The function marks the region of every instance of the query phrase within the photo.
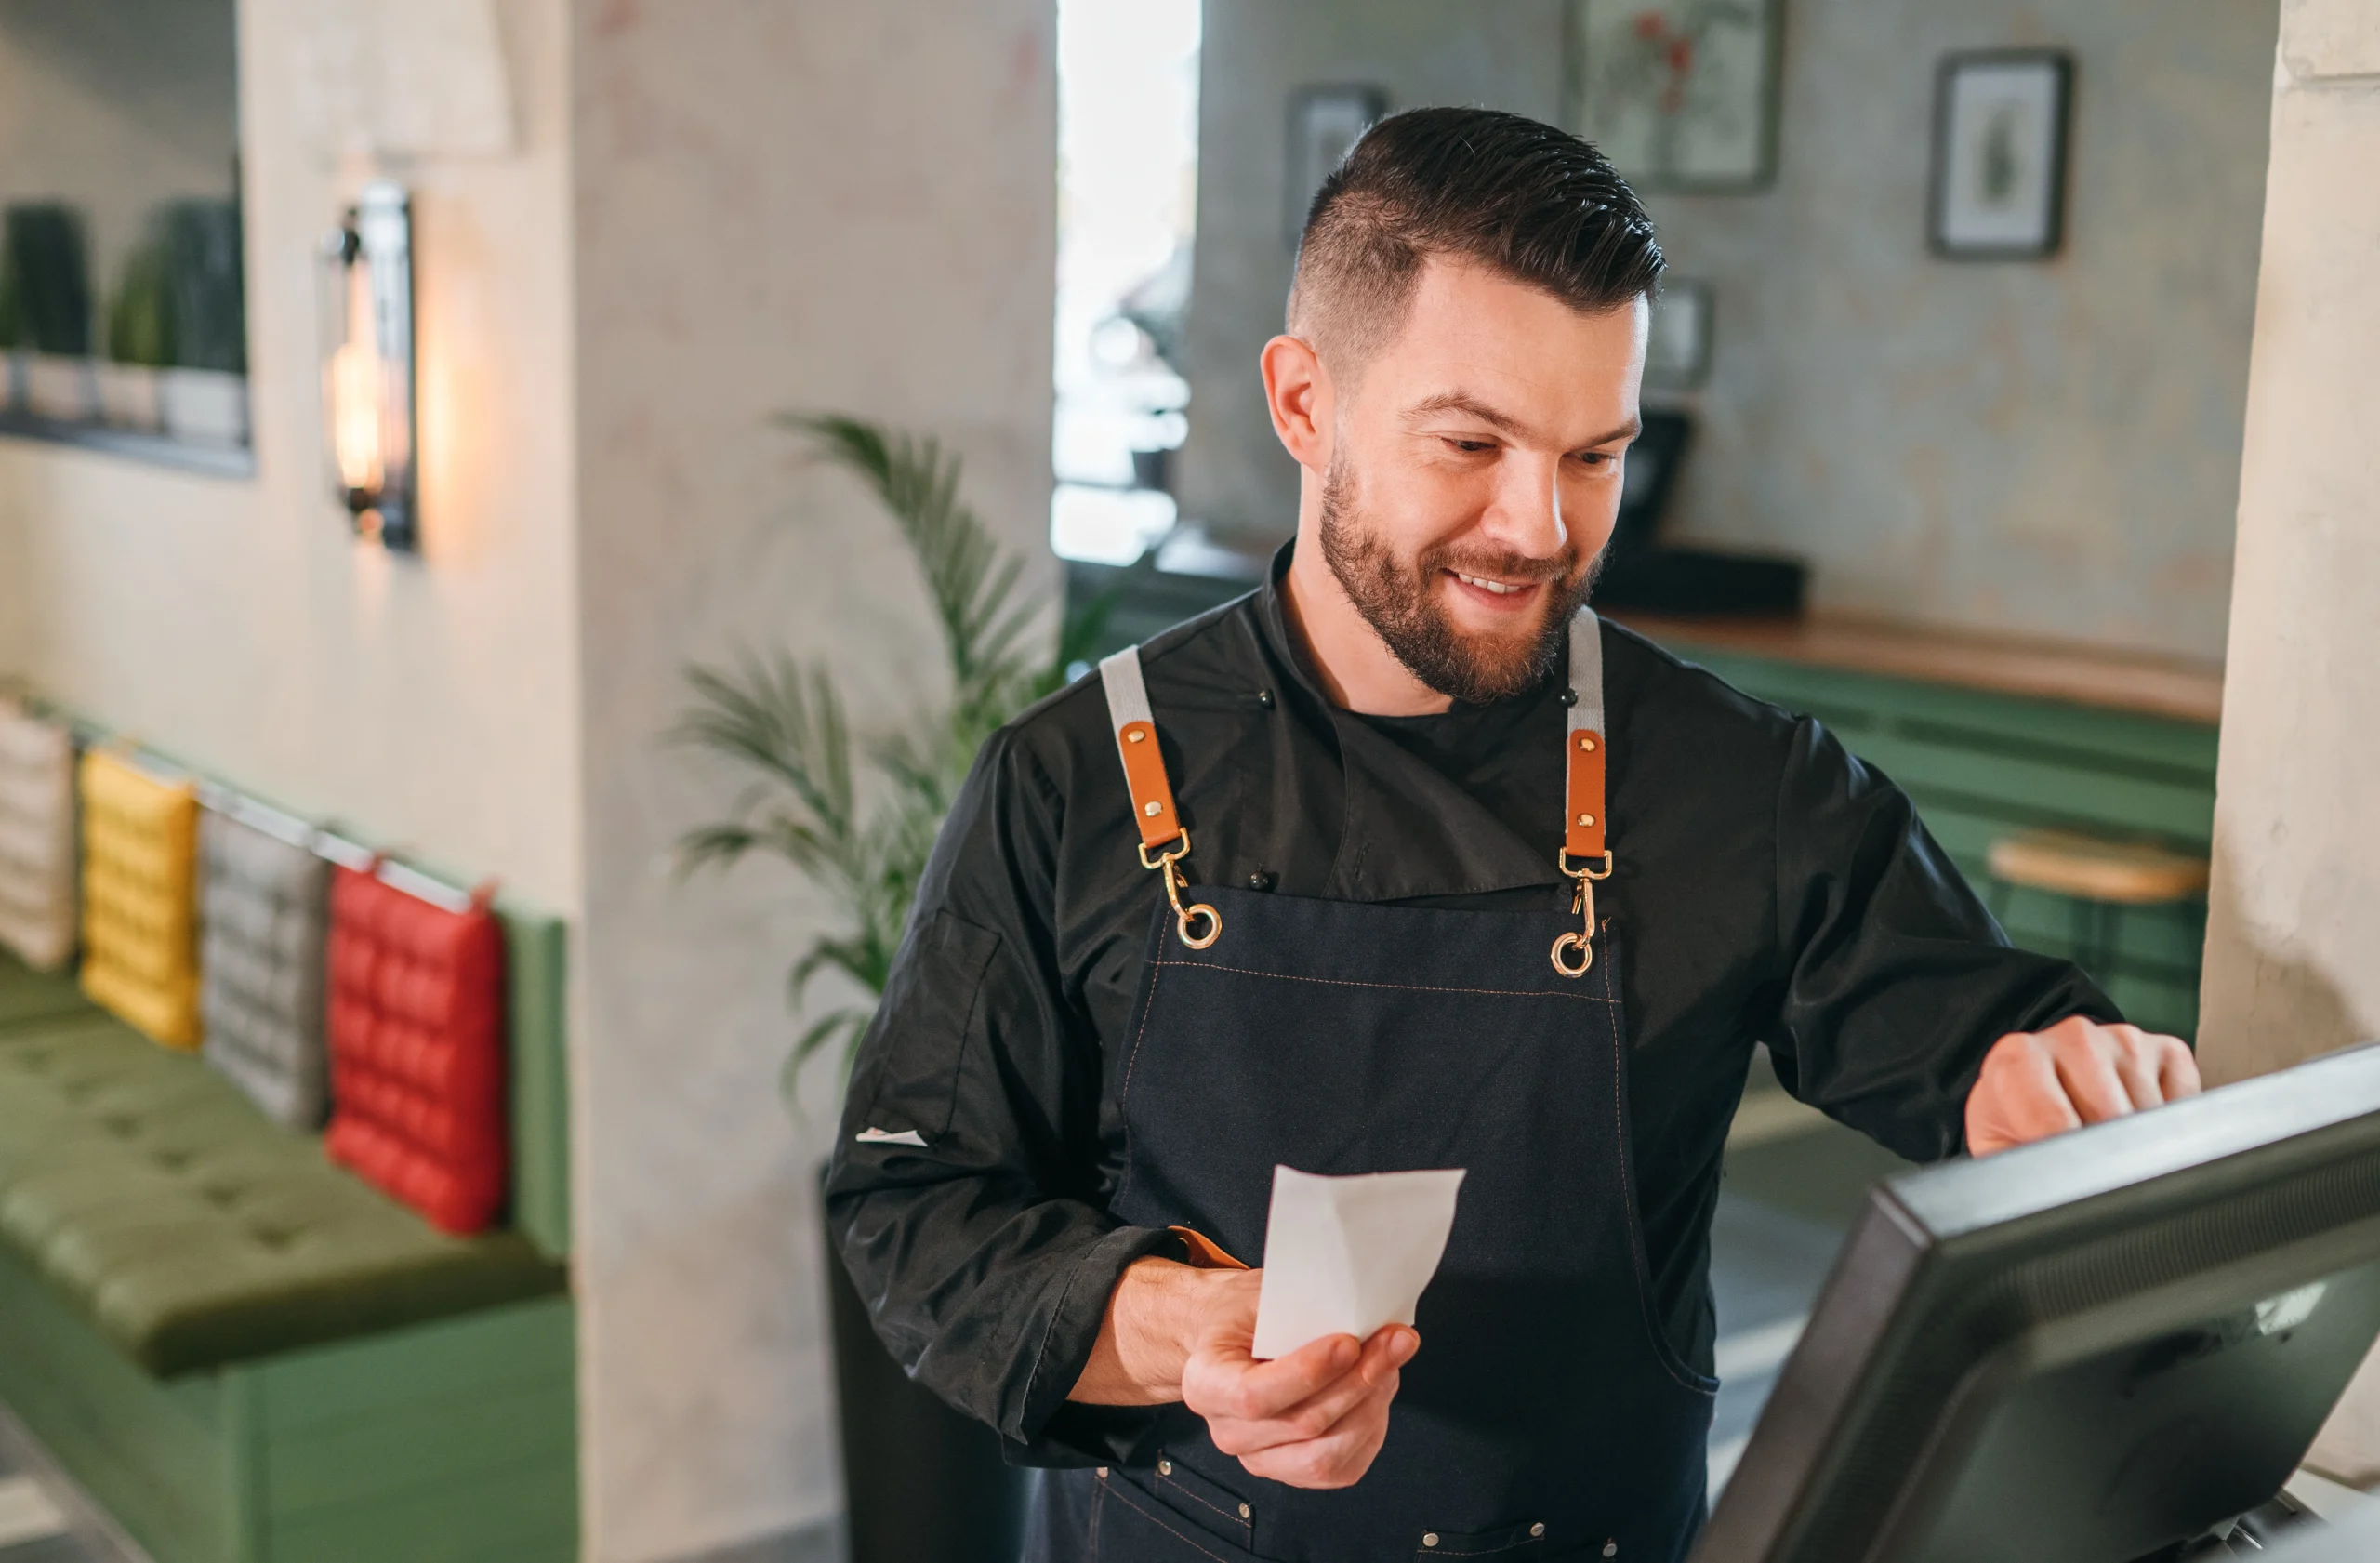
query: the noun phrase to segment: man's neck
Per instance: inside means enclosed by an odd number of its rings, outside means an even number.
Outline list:
[[[1290,631],[1299,637],[1326,695],[1335,705],[1358,714],[1395,717],[1435,715],[1449,709],[1452,700],[1425,684],[1399,661],[1349,597],[1324,556],[1316,523],[1302,524],[1281,589]]]

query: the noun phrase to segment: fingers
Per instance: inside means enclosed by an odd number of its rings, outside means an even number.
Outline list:
[[[2145,1032],[2129,1024],[2103,1025],[2077,1016],[2036,1033],[2011,1033],[1993,1045],[1966,1106],[1968,1150],[1978,1157],[2088,1123],[2103,1122],[2199,1093],[2201,1086],[2194,1056],[2177,1038]]]
[[[1990,1053],[1966,1107],[1967,1146],[1972,1155],[1982,1156],[2081,1126],[2082,1121],[2060,1080],[2051,1052],[2039,1035],[2017,1033],[2002,1038]]]
[[[1242,1456],[1270,1449],[1324,1439],[1368,1401],[1393,1397],[1401,1367],[1418,1346],[1418,1335],[1408,1328],[1394,1325],[1377,1331],[1364,1346],[1353,1368],[1302,1400],[1260,1418],[1209,1416],[1210,1434],[1223,1452]]]
[[[2162,1105],[2166,1098],[2159,1081],[2159,1052],[2150,1037],[2133,1025],[2122,1025],[2096,1028],[2107,1040],[2100,1049],[2109,1058],[2132,1110],[2140,1110]]]
[[[2192,1050],[2177,1037],[2153,1036],[2149,1040],[2156,1045],[2158,1080],[2164,1100],[2171,1101],[2200,1094],[2202,1089],[2202,1078]]]
[[[2050,1042],[2056,1073],[2068,1097],[2084,1123],[2097,1122],[2129,1115],[2134,1109],[2133,1100],[2117,1072],[2107,1028],[2071,1020],[2060,1023],[2042,1035]]]
[[[1361,1401],[1323,1437],[1298,1443],[1279,1446],[1242,1457],[1242,1465],[1255,1475],[1302,1488],[1326,1490],[1347,1487],[1360,1479],[1377,1455],[1386,1435],[1391,1403],[1397,1386],[1394,1373]]]
[[[1184,1374],[1184,1399],[1191,1409],[1211,1420],[1220,1417],[1238,1422],[1262,1422],[1280,1416],[1351,1373],[1361,1359],[1363,1347],[1352,1335],[1324,1336],[1280,1358],[1261,1362],[1249,1355],[1244,1338],[1210,1339],[1195,1351]]]

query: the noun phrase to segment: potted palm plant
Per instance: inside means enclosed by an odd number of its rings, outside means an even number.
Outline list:
[[[729,866],[755,854],[780,858],[827,894],[841,921],[793,960],[788,994],[807,1023],[788,1051],[782,1082],[791,1103],[801,1066],[823,1050],[839,1046],[845,1068],[876,1009],[936,834],[983,740],[1030,702],[1057,688],[1102,633],[1108,600],[1063,619],[1051,635],[1045,603],[1020,588],[1024,557],[1000,546],[959,496],[960,461],[932,438],[895,433],[850,417],[787,417],[816,456],[858,476],[874,493],[906,541],[931,598],[951,679],[947,699],[879,739],[855,737],[831,670],[777,653],[687,669],[694,702],[672,733],[676,740],[723,760],[752,781],[730,816],[686,832],[680,856],[685,869]],[[825,1258],[844,1454],[847,1520],[853,1563],[1007,1563],[1016,1556],[1024,1494],[1019,1475],[1005,1465],[996,1436],[910,1382],[880,1344],[830,1239]],[[858,996],[817,1007],[806,1002],[813,978],[832,971]]]

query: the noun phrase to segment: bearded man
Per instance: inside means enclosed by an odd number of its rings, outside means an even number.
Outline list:
[[[1615,522],[1661,258],[1643,206],[1593,147],[1552,127],[1487,110],[1416,110],[1375,126],[1314,200],[1286,321],[1261,363],[1276,432],[1303,470],[1297,528],[1261,589],[1117,656],[990,740],[942,836],[881,1008],[859,1054],[829,1183],[829,1219],[881,1337],[908,1371],[1041,1466],[1028,1556],[1064,1560],[1682,1557],[1702,1520],[1714,1328],[1707,1264],[1723,1146],[1756,1043],[1795,1095],[1916,1161],[1988,1151],[2197,1090],[2185,1045],[2139,1032],[2070,964],[2012,948],[1898,791],[1816,722],[1749,698],[1582,606]],[[1324,1338],[1271,1361],[1250,1355],[1264,1225],[1276,1164],[1323,1174],[1465,1168],[1452,1236],[1412,1325]]]

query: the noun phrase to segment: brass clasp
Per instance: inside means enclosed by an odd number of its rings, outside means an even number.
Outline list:
[[[1584,860],[1574,868],[1566,849],[1557,853],[1557,865],[1562,872],[1575,881],[1573,911],[1582,914],[1582,932],[1563,934],[1553,943],[1550,959],[1557,974],[1568,978],[1580,978],[1592,967],[1593,957],[1592,942],[1596,927],[1593,884],[1610,877],[1613,870],[1613,854],[1607,850],[1603,855],[1600,871]],[[1573,967],[1565,960],[1566,948],[1576,950],[1577,964]]]
[[[1192,850],[1189,832],[1183,828],[1171,849],[1158,854],[1153,861],[1149,846],[1144,843],[1138,848],[1143,868],[1162,872],[1167,895],[1176,917],[1178,935],[1184,946],[1197,951],[1210,947],[1220,935],[1221,917],[1212,906],[1197,902],[1185,907],[1182,895],[1183,884],[1175,865]],[[1207,922],[1204,934],[1194,936],[1191,931],[1194,921],[1201,918]]]

